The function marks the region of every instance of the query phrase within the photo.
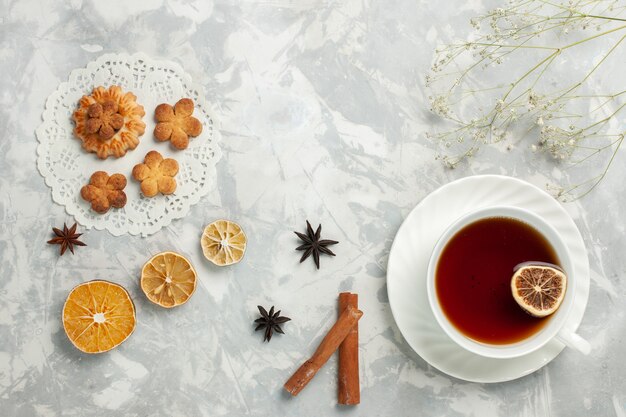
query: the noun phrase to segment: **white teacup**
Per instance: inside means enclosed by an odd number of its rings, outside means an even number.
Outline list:
[[[573,305],[574,301],[575,288],[579,279],[573,272],[573,267],[569,251],[556,230],[542,218],[527,210],[510,206],[499,206],[480,209],[463,216],[454,222],[442,235],[433,250],[428,267],[427,290],[430,306],[438,323],[451,339],[466,350],[482,356],[494,358],[509,358],[522,356],[539,349],[554,338],[571,347],[585,354],[589,354],[590,346],[588,342],[575,333],[567,331],[564,327]],[[442,251],[450,239],[460,230],[467,225],[481,219],[493,217],[503,217],[517,219],[533,227],[545,237],[554,249],[568,278],[565,296],[560,307],[541,330],[525,339],[516,343],[500,345],[482,343],[472,339],[460,332],[448,319],[442,309],[437,296],[435,285],[436,268]]]

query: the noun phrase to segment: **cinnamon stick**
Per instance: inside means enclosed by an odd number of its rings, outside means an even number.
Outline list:
[[[344,405],[355,405],[360,403],[359,359],[358,354],[358,322],[350,330],[348,334],[339,347],[338,384],[338,403]],[[358,309],[358,295],[347,292],[339,294],[339,310],[344,311],[348,306]]]
[[[307,385],[319,370],[336,350],[364,313],[349,305],[341,314],[335,323],[324,338],[311,358],[305,362],[300,367],[284,385],[285,390],[295,396]]]

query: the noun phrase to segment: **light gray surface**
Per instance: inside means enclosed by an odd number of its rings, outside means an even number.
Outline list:
[[[428,366],[404,341],[392,319],[386,294],[385,271],[388,249],[403,218],[428,192],[453,179],[480,173],[510,174],[541,186],[559,170],[534,171],[527,162],[531,154],[517,150],[499,159],[478,157],[470,166],[447,172],[434,158],[436,153],[423,135],[431,120],[421,84],[437,43],[468,31],[467,18],[484,7],[480,2],[419,2],[317,1],[213,2],[150,1],[44,2],[32,0],[5,2],[0,7],[0,373],[0,416],[212,416],[216,415],[503,416],[626,416],[625,240],[623,215],[626,211],[624,158],[621,154],[602,187],[590,197],[568,206],[587,243],[593,275],[589,305],[579,332],[594,345],[589,358],[567,350],[541,371],[511,383],[481,385],[455,380]],[[45,99],[70,72],[105,52],[142,52],[181,63],[204,88],[222,124],[224,158],[218,165],[214,190],[190,211],[190,215],[149,238],[111,235],[101,231],[85,231],[87,247],[59,258],[56,247],[46,245],[52,227],[72,220],[56,205],[35,166],[35,134]],[[61,327],[60,314],[64,298],[74,285],[97,277],[124,284],[136,301],[138,324],[135,333],[117,351],[86,357],[70,345]],[[280,390],[287,377],[315,347],[334,318],[337,293],[342,290],[358,291],[364,315],[360,329],[362,404],[353,410],[336,407],[336,358],[332,358],[306,390],[293,400]],[[199,271],[200,287],[187,305],[170,311],[150,305],[137,286],[140,267],[155,252],[170,249],[187,254]],[[221,217],[239,221],[251,240],[244,263],[219,270],[203,260],[198,243],[203,224]],[[312,262],[299,265],[294,230],[302,230],[306,219],[323,224],[323,236],[339,240],[336,258],[323,257],[321,271],[315,271]],[[252,327],[257,304],[275,305],[294,320],[268,345]]]

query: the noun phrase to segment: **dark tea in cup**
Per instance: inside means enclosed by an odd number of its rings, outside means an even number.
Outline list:
[[[516,343],[525,339],[540,331],[549,321],[551,317],[536,318],[523,311],[512,296],[510,283],[515,267],[524,262],[541,262],[561,266],[556,252],[547,239],[536,229],[523,221],[507,217],[487,217],[468,224],[454,234],[445,245],[436,264],[435,277],[436,295],[444,315],[457,330],[467,337],[486,344],[501,345]]]

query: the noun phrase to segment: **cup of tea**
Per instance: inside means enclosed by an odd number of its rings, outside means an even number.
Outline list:
[[[482,356],[494,358],[509,358],[523,356],[540,348],[554,338],[586,355],[590,350],[590,344],[578,335],[566,329],[565,324],[572,309],[578,277],[574,273],[570,254],[558,232],[547,222],[531,211],[511,206],[499,206],[479,209],[463,216],[447,228],[434,247],[428,267],[427,290],[430,306],[438,323],[451,339],[466,350]],[[561,271],[566,277],[562,288],[565,292],[560,305],[554,313],[544,317],[534,317],[520,306],[513,295],[511,283],[516,267],[533,264],[548,265]]]

